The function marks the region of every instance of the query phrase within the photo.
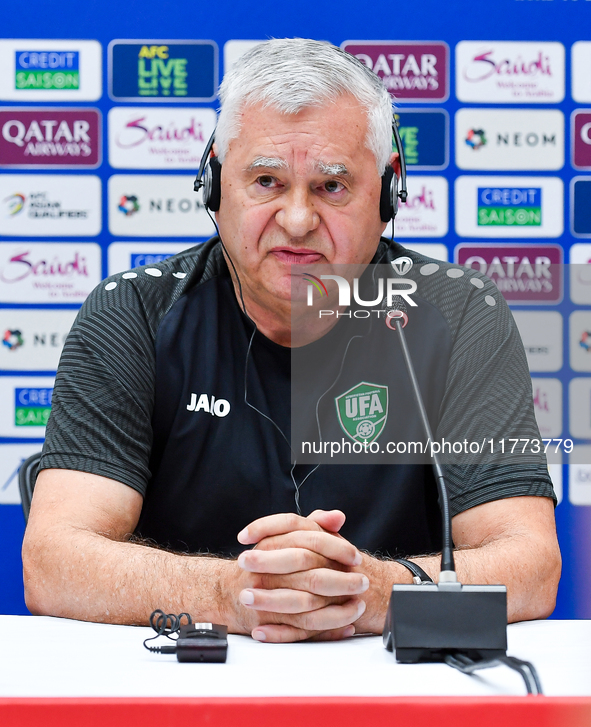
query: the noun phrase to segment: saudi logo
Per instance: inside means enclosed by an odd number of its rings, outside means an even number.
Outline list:
[[[474,150],[478,149],[485,145],[487,142],[485,135],[485,131],[482,129],[470,129],[464,142]]]
[[[344,432],[355,442],[372,442],[379,437],[386,424],[388,412],[388,387],[365,382],[361,382],[335,399],[339,422]]]

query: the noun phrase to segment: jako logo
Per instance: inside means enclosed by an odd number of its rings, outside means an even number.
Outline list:
[[[220,417],[224,417],[228,415],[231,407],[229,402],[224,399],[216,399],[215,396],[208,397],[208,395],[204,394],[197,395],[196,393],[191,393],[191,400],[187,406],[187,410],[197,412],[202,410],[214,416]]]

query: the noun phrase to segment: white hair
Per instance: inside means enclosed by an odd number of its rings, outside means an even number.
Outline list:
[[[224,78],[219,90],[221,106],[215,136],[218,159],[223,162],[231,141],[238,136],[240,129],[240,113],[246,105],[262,104],[264,108],[272,108],[284,114],[295,114],[310,106],[321,106],[347,94],[354,96],[366,110],[368,121],[367,146],[374,154],[379,174],[384,173],[392,151],[392,104],[390,96],[379,78],[354,56],[327,42],[296,38],[292,39],[275,39],[259,44],[244,54]]]

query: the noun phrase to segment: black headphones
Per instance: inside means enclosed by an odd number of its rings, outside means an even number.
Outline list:
[[[408,195],[406,183],[406,167],[404,151],[398,129],[398,121],[393,118],[392,125],[392,132],[400,164],[400,192],[398,188],[398,178],[392,167],[388,166],[381,178],[380,215],[382,222],[388,222],[395,219],[398,209],[398,199],[405,203]],[[194,184],[194,191],[198,191],[203,187],[203,205],[212,212],[217,212],[220,206],[221,194],[221,164],[216,156],[210,156],[215,139],[215,129],[205,148]]]

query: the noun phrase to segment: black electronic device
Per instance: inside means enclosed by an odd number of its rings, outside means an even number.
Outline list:
[[[169,654],[176,654],[178,662],[226,663],[228,644],[227,635],[228,631],[227,626],[210,623],[193,623],[190,615],[184,612],[179,615],[167,614],[163,610],[158,609],[150,615],[150,624],[157,635],[144,641],[145,648],[154,653]],[[158,646],[150,646],[146,643],[161,636],[167,638],[174,643]],[[187,623],[181,624],[184,616]]]
[[[398,177],[389,164],[381,178],[380,211],[380,217],[383,222],[388,222],[394,219],[397,213],[399,199],[405,204],[408,195],[406,183],[406,165],[404,151],[398,128],[398,122],[393,117],[392,124],[392,133],[394,144],[399,155],[400,169],[400,190]],[[216,213],[219,209],[221,198],[221,173],[222,165],[212,151],[215,140],[215,129],[204,150],[194,184],[194,191],[196,192],[203,188],[203,204],[209,210]]]
[[[436,453],[432,453],[432,463],[437,485],[442,518],[443,542],[439,580],[438,584],[426,582],[393,585],[383,634],[384,646],[394,651],[398,662],[413,663],[423,661],[444,661],[460,668],[448,659],[460,656],[472,663],[484,660],[506,658],[507,640],[507,594],[505,585],[464,585],[458,582],[455,570],[448,498],[443,471]],[[434,441],[404,331],[409,319],[404,301],[395,299],[392,306],[386,309],[386,322],[389,328],[397,332],[411,387],[426,439]]]

